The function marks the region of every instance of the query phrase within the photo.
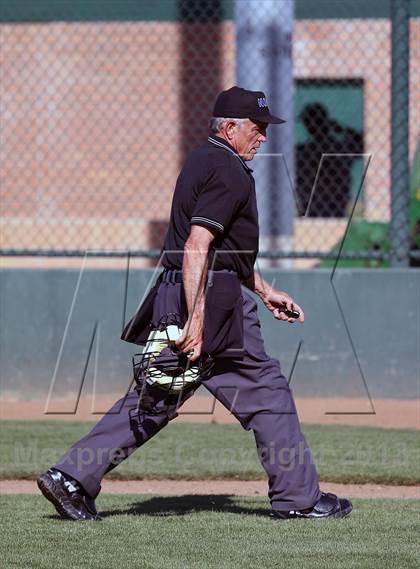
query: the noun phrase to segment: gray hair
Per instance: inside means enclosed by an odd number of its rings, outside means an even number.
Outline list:
[[[217,134],[223,127],[226,121],[233,121],[239,129],[249,119],[243,118],[238,118],[212,117],[209,124],[210,134]]]

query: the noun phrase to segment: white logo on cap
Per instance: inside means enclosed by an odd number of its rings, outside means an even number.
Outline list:
[[[264,107],[268,107],[267,102],[265,97],[262,97],[257,99],[258,105],[260,108]]]

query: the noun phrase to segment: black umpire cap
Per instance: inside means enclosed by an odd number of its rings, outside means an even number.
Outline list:
[[[218,96],[216,100],[213,112],[213,117],[236,118],[248,118],[259,122],[275,124],[280,124],[286,122],[282,119],[271,114],[269,110],[265,94],[261,91],[251,91],[235,86],[227,90],[221,92]]]

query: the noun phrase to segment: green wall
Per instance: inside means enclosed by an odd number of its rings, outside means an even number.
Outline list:
[[[300,342],[301,347],[292,378],[292,385],[297,396],[342,397],[367,397],[365,380],[372,398],[419,398],[419,356],[420,270],[362,269],[336,271],[332,288],[330,280],[330,270],[315,269],[310,271],[287,271],[273,270],[265,273],[266,278],[276,286],[291,293],[305,309],[306,319],[304,325],[277,322],[264,307],[260,307],[260,316],[268,353],[280,359],[284,373],[288,378]],[[131,356],[137,351],[136,347],[119,340],[123,323],[135,310],[153,276],[152,270],[133,270],[127,274],[122,270],[87,270],[82,273],[74,269],[1,269],[0,274],[0,363],[2,393],[30,399],[47,396],[55,370],[56,383],[53,392],[54,396],[76,396],[85,371],[85,389],[90,392],[96,376],[96,394],[123,393],[131,380]],[[348,331],[357,354],[357,359],[353,352]]]

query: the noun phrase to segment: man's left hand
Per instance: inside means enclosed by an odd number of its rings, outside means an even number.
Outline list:
[[[285,292],[284,292],[273,289],[262,299],[268,310],[270,310],[275,318],[292,323],[296,321],[304,322],[304,313],[301,307]],[[287,315],[281,309],[286,309],[290,311],[296,311],[300,314],[299,318],[294,318]]]

